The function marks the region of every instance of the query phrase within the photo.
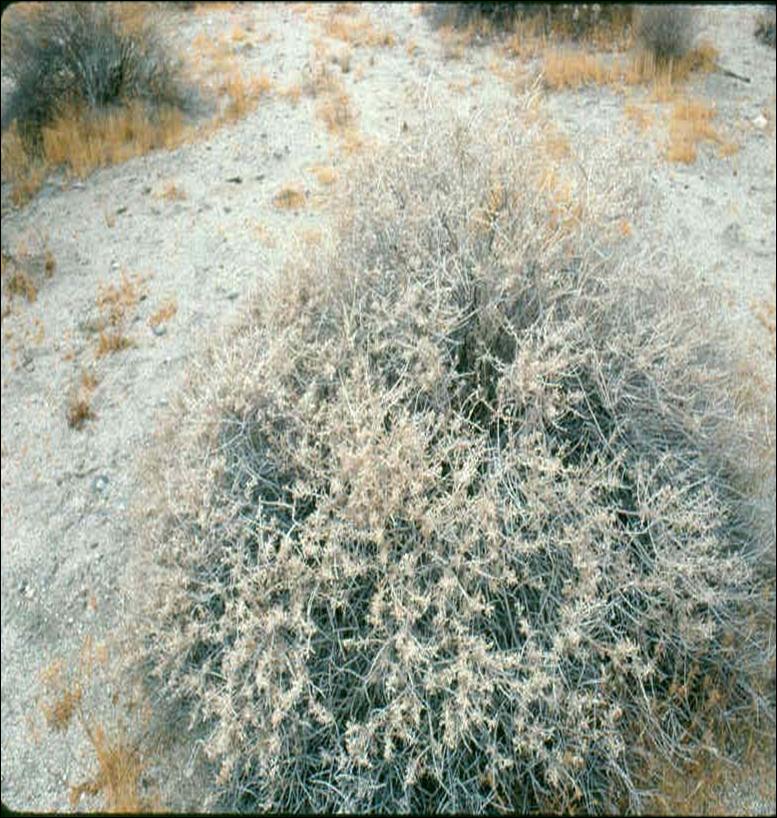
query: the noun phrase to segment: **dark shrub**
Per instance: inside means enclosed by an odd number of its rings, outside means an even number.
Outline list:
[[[574,38],[582,38],[598,27],[603,27],[618,21],[621,25],[630,18],[630,7],[626,4],[552,3],[466,3],[438,3],[429,5],[428,14],[436,25],[448,24],[457,27],[464,27],[474,21],[487,20],[493,23],[496,28],[510,28],[514,21],[523,18],[540,18],[545,35],[557,33]]]
[[[126,27],[111,4],[101,3],[67,2],[42,4],[43,8],[30,12],[4,16],[2,38],[7,74],[15,82],[5,119],[9,122],[16,119],[19,132],[28,147],[39,149],[42,128],[51,122],[65,106],[77,105],[92,109],[103,109],[137,100],[146,104],[150,110],[166,107],[187,108],[191,100],[180,81],[177,67],[148,22]]]
[[[638,41],[643,48],[654,55],[657,61],[664,62],[684,57],[692,47],[696,31],[696,16],[693,7],[679,5],[637,6],[634,17],[635,33]]]

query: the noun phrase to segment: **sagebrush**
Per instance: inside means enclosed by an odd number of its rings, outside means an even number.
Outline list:
[[[173,58],[155,28],[153,15],[134,19],[130,26],[113,3],[80,2],[44,3],[27,12],[4,15],[2,37],[5,72],[14,83],[4,120],[14,122],[27,150],[35,154],[42,151],[42,131],[64,111],[103,112],[135,102],[143,104],[147,111],[191,110],[195,100],[191,89],[183,82],[179,63]]]
[[[684,57],[692,48],[696,34],[697,19],[695,10],[691,6],[677,5],[657,5],[642,5],[635,9],[634,20],[636,38],[640,45],[660,62],[666,62]]]
[[[329,244],[303,252],[257,300],[242,326],[193,370],[148,466],[143,581],[148,603],[140,632],[144,666],[211,731],[204,749],[218,767],[217,790],[230,808],[360,812],[609,811],[640,808],[647,787],[640,774],[649,755],[679,765],[703,745],[709,720],[757,709],[764,654],[749,625],[763,602],[744,465],[750,441],[717,308],[661,254],[649,254],[626,242],[609,215],[633,206],[607,174],[619,165],[611,156],[592,168],[549,172],[532,136],[505,116],[503,128],[433,124],[419,136],[362,159],[343,196],[343,217]]]

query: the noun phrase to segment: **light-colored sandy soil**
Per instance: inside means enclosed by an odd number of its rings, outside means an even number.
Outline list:
[[[102,639],[123,622],[125,575],[134,545],[130,510],[140,478],[136,466],[166,405],[181,383],[188,361],[236,318],[252,292],[279,272],[292,238],[328,218],[327,191],[310,170],[317,163],[346,169],[348,156],[314,113],[317,100],[303,95],[296,106],[273,92],[247,118],[172,152],[161,151],[95,173],[81,184],[54,178],[26,207],[15,209],[3,184],[2,248],[41,269],[46,247],[56,259],[56,270],[31,305],[17,298],[2,327],[2,800],[9,808],[35,810],[68,810],[68,785],[84,778],[92,762],[88,744],[76,728],[65,737],[36,728],[40,670],[57,657],[74,658],[87,635]],[[716,107],[716,125],[741,148],[727,159],[707,144],[692,165],[670,164],[663,155],[665,105],[653,105],[657,124],[643,133],[624,116],[624,96],[606,88],[542,93],[541,108],[582,158],[597,140],[618,141],[624,161],[650,183],[651,199],[633,219],[634,230],[653,232],[657,246],[671,243],[701,277],[729,291],[731,312],[754,356],[773,365],[773,340],[756,315],[775,313],[775,52],[752,37],[756,6],[702,7],[703,33],[718,48],[720,65],[752,79],[748,84],[717,72],[690,80],[686,93]],[[472,46],[452,60],[428,20],[409,4],[371,4],[364,12],[396,38],[395,46],[353,48],[348,73],[332,65],[350,95],[362,137],[381,143],[417,126],[425,106],[469,114],[510,103],[516,92],[494,69],[505,60],[493,45]],[[268,73],[276,90],[302,79],[317,39],[337,53],[346,45],[323,34],[326,5],[305,12],[280,3],[222,6],[204,14],[168,9],[179,45],[186,50],[200,32],[214,37],[240,26],[248,35],[238,55],[245,74]],[[122,271],[145,276],[145,296],[133,309],[129,333],[137,345],[116,354],[95,358],[98,287],[118,281]],[[153,768],[170,808],[200,807],[204,782],[194,773],[199,745],[186,735],[174,755],[182,769]],[[774,752],[754,780],[745,778],[727,796],[735,811],[774,813]],[[79,432],[66,423],[67,397],[82,368],[92,368],[99,380],[92,403],[98,417]],[[290,182],[307,192],[307,206],[299,211],[276,209],[272,196]],[[147,319],[167,299],[174,299],[178,309],[158,336]],[[186,194],[176,202],[158,196],[170,181]],[[754,795],[769,776],[768,796]],[[96,801],[84,797],[80,809],[94,808]]]

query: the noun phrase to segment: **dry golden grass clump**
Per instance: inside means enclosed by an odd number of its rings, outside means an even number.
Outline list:
[[[295,185],[286,185],[276,192],[273,198],[273,203],[278,209],[295,210],[303,208],[306,203],[306,197],[304,191]]]
[[[98,383],[96,376],[87,370],[83,370],[79,383],[71,392],[67,407],[66,416],[68,424],[72,429],[81,430],[87,421],[97,417],[91,405],[91,397]]]
[[[77,809],[84,795],[100,798],[103,809],[109,813],[143,813],[159,811],[162,805],[157,791],[150,791],[142,779],[150,764],[151,746],[148,730],[148,705],[137,699],[137,691],[129,690],[114,694],[109,722],[98,713],[99,702],[97,693],[104,690],[108,675],[109,652],[105,646],[96,644],[87,636],[75,666],[69,667],[59,658],[41,672],[42,693],[37,701],[49,730],[66,733],[74,720],[84,733],[94,754],[97,769],[89,778],[69,788],[70,808]]]
[[[122,271],[120,281],[114,284],[101,284],[98,289],[98,293],[96,301],[100,316],[98,322],[99,328],[96,354],[100,357],[132,347],[136,343],[126,333],[129,319],[144,293],[142,279],[139,275],[131,276]]]
[[[211,731],[205,749],[218,768],[217,782],[228,808],[324,812],[618,811],[639,809],[650,786],[641,776],[647,756],[681,764],[705,744],[707,719],[743,717],[762,702],[759,673],[765,657],[748,621],[774,595],[754,565],[763,544],[753,535],[747,493],[748,418],[739,410],[730,349],[717,322],[718,308],[666,259],[603,227],[612,213],[630,212],[615,156],[600,157],[601,172],[574,181],[587,198],[579,217],[562,224],[556,216],[558,185],[538,185],[546,170],[528,135],[507,115],[501,127],[431,124],[416,136],[366,156],[349,180],[336,236],[301,251],[272,287],[260,293],[245,324],[196,366],[148,468],[150,490],[144,499],[148,605],[140,627],[144,666]]]

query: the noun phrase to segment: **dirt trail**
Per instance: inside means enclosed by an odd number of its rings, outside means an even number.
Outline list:
[[[316,112],[322,98],[301,95],[297,104],[278,92],[305,79],[305,67],[327,48],[342,64],[327,62],[348,93],[363,141],[385,141],[417,126],[425,106],[473,115],[491,106],[509,104],[515,93],[497,69],[505,60],[492,45],[469,47],[456,59],[412,4],[372,4],[364,11],[376,29],[392,32],[396,44],[351,47],[349,61],[342,56],[347,44],[325,34],[326,5],[246,4],[202,13],[168,10],[180,46],[189,52],[197,35],[215,38],[241,29],[247,36],[234,47],[245,75],[268,74],[273,90],[249,116],[201,141],[98,171],[81,184],[55,178],[22,210],[10,206],[8,185],[2,185],[2,247],[23,260],[42,282],[36,303],[17,301],[2,325],[2,802],[11,808],[37,811],[68,810],[67,786],[83,778],[90,767],[89,747],[77,729],[64,738],[35,727],[39,671],[57,657],[76,657],[86,635],[101,639],[123,621],[122,591],[133,535],[129,513],[138,482],[137,464],[156,424],[182,381],[187,361],[234,321],[254,290],[280,271],[292,235],[300,236],[327,218],[327,188],[314,174],[316,164],[344,172],[349,158],[339,135],[329,133]],[[715,106],[720,127],[740,146],[736,154],[722,159],[713,146],[703,146],[694,165],[669,164],[661,154],[667,105],[656,107],[656,125],[642,133],[624,116],[624,96],[603,88],[543,94],[541,109],[580,154],[599,139],[619,140],[635,171],[648,177],[654,194],[648,210],[657,242],[672,242],[700,276],[729,290],[732,311],[754,353],[768,363],[773,343],[761,323],[774,315],[775,209],[775,53],[752,37],[756,6],[703,8],[704,35],[716,45],[722,66],[751,78],[747,84],[715,72],[690,82],[688,93]],[[136,345],[113,355],[96,357],[99,288],[121,284],[122,273],[144,277],[127,308],[128,333]],[[191,775],[198,748],[190,743],[177,753],[182,768],[163,783],[163,795],[175,810],[201,806],[198,777]],[[66,423],[67,395],[85,367],[99,379],[92,402],[97,418],[79,432]],[[756,790],[748,783],[732,795],[737,810],[774,812],[774,775],[767,801],[742,802]],[[279,210],[272,198],[286,184],[298,185],[308,199],[302,210]],[[175,302],[175,315],[154,331],[149,318],[167,302]],[[47,249],[57,262],[53,278],[41,274]],[[172,182],[184,197],[174,200],[162,195]],[[80,809],[94,808],[96,801],[84,797]]]

